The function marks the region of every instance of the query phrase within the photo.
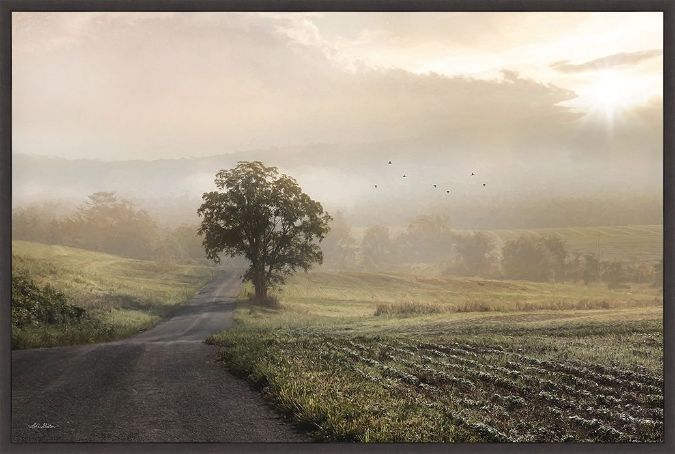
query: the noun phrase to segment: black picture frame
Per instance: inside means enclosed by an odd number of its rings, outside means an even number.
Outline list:
[[[658,453],[675,452],[675,407],[673,357],[675,343],[673,298],[675,275],[675,230],[673,225],[675,157],[673,151],[673,127],[675,120],[673,105],[674,60],[673,25],[674,0],[418,0],[412,1],[392,0],[96,0],[1,0],[0,5],[0,296],[0,443],[0,452],[101,453],[245,452],[250,453],[280,452],[299,453],[309,452],[330,453],[357,452],[380,453],[436,453],[445,452],[494,453],[557,453],[562,452],[587,453]],[[228,11],[346,11],[360,12],[373,11],[502,11],[506,12],[529,11],[548,12],[571,11],[663,11],[664,29],[663,63],[664,67],[663,107],[664,125],[663,149],[664,293],[664,420],[665,434],[663,443],[607,444],[352,444],[330,443],[310,444],[142,443],[10,443],[11,367],[10,327],[11,271],[12,128],[12,45],[11,14],[20,11],[134,11],[201,11],[205,12]]]

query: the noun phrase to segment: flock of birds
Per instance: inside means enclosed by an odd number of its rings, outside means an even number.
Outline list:
[[[450,189],[446,189],[445,193],[450,194],[451,192],[451,190]],[[438,185],[434,183],[434,184],[431,185],[435,188],[438,188]],[[390,159],[387,164],[388,165],[392,165],[392,161]],[[407,178],[407,175],[404,173],[402,176],[402,178]],[[379,185],[375,184],[374,184],[374,188],[377,189]],[[472,171],[471,176],[475,176],[476,175],[474,171],[473,173]],[[482,187],[486,187],[486,183],[482,183]]]

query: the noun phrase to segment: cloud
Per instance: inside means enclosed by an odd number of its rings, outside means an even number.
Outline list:
[[[450,186],[464,204],[485,207],[486,193],[470,175],[477,168],[492,192],[508,200],[522,193],[584,195],[594,192],[639,191],[656,195],[661,189],[663,116],[661,96],[644,105],[631,104],[617,109],[613,134],[608,134],[606,115],[590,118],[569,106],[579,93],[535,78],[529,65],[565,79],[597,79],[598,73],[556,73],[545,63],[572,54],[582,60],[615,52],[584,48],[579,54],[579,34],[555,29],[556,15],[526,17],[536,30],[549,29],[572,41],[544,58],[522,47],[533,40],[522,30],[515,37],[499,19],[504,14],[481,16],[481,22],[454,15],[429,15],[430,23],[409,15],[392,16],[393,25],[379,17],[296,14],[204,13],[55,13],[13,14],[13,135],[15,202],[45,196],[77,197],[95,190],[117,190],[130,197],[163,198],[169,207],[180,194],[196,195],[212,186],[210,174],[241,159],[260,159],[294,175],[311,196],[340,208],[360,204],[376,218],[379,214],[406,215],[425,207],[445,209],[448,198],[429,199],[430,182]],[[461,46],[469,59],[487,58],[495,68],[496,77],[482,78],[444,74],[370,63],[364,58],[388,47],[419,61],[426,61],[423,43],[451,43],[451,36],[430,35],[419,38],[416,30],[443,20],[463,26]],[[176,161],[109,163],[82,161],[67,172],[50,160],[39,166],[32,160],[18,160],[18,153],[114,161],[193,157]],[[499,36],[511,37],[524,60],[492,57],[479,49],[498,49]],[[618,54],[580,64],[560,62],[561,66],[586,66],[613,58],[614,64],[647,58],[643,52]],[[454,50],[441,53],[448,69],[460,65]],[[563,20],[570,28],[578,20],[565,14]],[[611,49],[635,49],[608,41]],[[450,33],[454,29],[442,23],[435,28]],[[334,36],[326,32],[326,20],[332,23]],[[535,38],[537,47],[556,50]],[[492,217],[492,210],[480,209],[484,218]],[[474,46],[472,35],[487,40]],[[520,23],[520,16],[505,21],[511,25]],[[641,40],[640,48],[659,47]],[[409,184],[422,176],[427,184]],[[405,171],[410,177],[403,182],[399,171]],[[348,36],[342,37],[343,27],[351,28]],[[492,34],[493,26],[500,26],[500,33]],[[383,164],[393,159],[396,168]]]
[[[663,51],[660,49],[652,49],[643,51],[618,53],[577,64],[573,64],[566,60],[554,63],[550,66],[556,70],[564,72],[576,72],[597,70],[631,65],[635,65],[645,60],[662,55]]]
[[[316,143],[360,143],[435,137],[455,144],[499,144],[507,150],[523,141],[555,136],[578,116],[559,104],[576,96],[572,91],[536,82],[507,71],[501,80],[481,80],[432,74],[416,74],[398,69],[376,69],[340,64],[304,17],[281,17],[246,14],[193,14],[177,15],[94,15],[79,19],[74,34],[68,37],[68,16],[56,15],[40,19],[38,34],[22,20],[15,26],[14,55],[14,148],[16,152],[110,159],[202,156],[248,149]],[[56,45],[51,32],[63,37]]]

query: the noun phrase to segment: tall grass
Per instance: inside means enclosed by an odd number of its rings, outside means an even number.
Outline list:
[[[405,315],[410,315],[431,314],[443,312],[443,308],[439,305],[409,302],[403,302],[405,303],[391,304],[385,304],[381,303],[377,304],[374,316],[380,316]]]

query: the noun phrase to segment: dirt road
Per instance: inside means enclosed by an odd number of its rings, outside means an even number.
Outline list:
[[[231,274],[210,283],[171,319],[143,333],[121,341],[83,346],[22,350],[12,352],[12,441],[17,442],[72,442],[81,441],[104,442],[230,442],[309,441],[305,436],[297,432],[263,402],[262,398],[243,381],[231,375],[215,361],[218,349],[201,342],[208,335],[232,325],[232,308],[240,285],[236,276]]]

